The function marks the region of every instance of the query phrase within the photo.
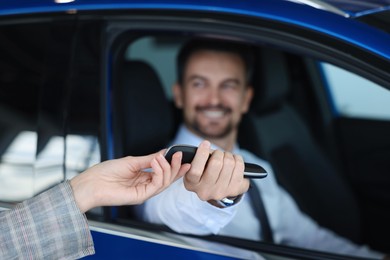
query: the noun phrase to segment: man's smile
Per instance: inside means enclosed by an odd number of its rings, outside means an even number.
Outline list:
[[[197,112],[206,117],[212,119],[220,119],[222,118],[231,112],[231,109],[218,107],[219,108],[213,107],[207,107],[199,108],[199,107],[195,110],[197,110]]]
[[[222,110],[217,111],[213,110],[204,110],[202,111],[205,116],[208,117],[212,119],[217,119],[221,118],[226,114],[225,111],[220,111]]]

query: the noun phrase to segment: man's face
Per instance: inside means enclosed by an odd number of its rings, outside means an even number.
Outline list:
[[[183,82],[183,86],[175,85],[174,89],[175,102],[178,108],[183,108],[184,120],[188,128],[206,138],[222,138],[228,135],[236,132],[243,113],[247,113],[253,93],[252,88],[246,85],[245,74],[245,66],[243,61],[238,55],[231,53],[214,51],[202,50],[191,55],[184,73]]]

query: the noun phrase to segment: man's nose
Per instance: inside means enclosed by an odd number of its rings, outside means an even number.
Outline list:
[[[220,90],[219,92],[218,88],[211,88],[208,94],[209,99],[209,103],[212,105],[219,105],[221,101]]]

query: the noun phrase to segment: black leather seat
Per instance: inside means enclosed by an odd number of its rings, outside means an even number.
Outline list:
[[[167,147],[175,132],[175,126],[171,102],[170,103],[166,97],[163,87],[157,74],[153,68],[146,62],[137,60],[123,61],[123,63],[117,65],[114,81],[113,95],[114,105],[113,110],[114,156],[119,157],[130,155],[135,156],[145,155],[156,152]],[[113,207],[109,212],[109,218],[116,221],[133,226],[145,225],[136,219],[133,206],[123,206],[121,207]]]
[[[114,124],[115,156],[136,155],[144,155],[156,152],[166,146],[172,138],[175,131],[175,126],[172,114],[172,106],[166,97],[163,87],[157,74],[151,66],[145,62],[141,61],[124,61],[122,65],[117,67],[117,78],[115,82],[114,95],[115,104],[114,109]]]
[[[337,166],[326,155],[313,137],[307,125],[294,108],[286,101],[290,90],[290,83],[285,58],[282,53],[275,50],[268,50],[261,53],[261,72],[258,76],[261,86],[257,86],[257,90],[253,101],[250,113],[246,116],[241,125],[239,140],[241,146],[270,161],[273,167],[278,181],[295,199],[300,208],[320,224],[333,230],[337,233],[357,242],[360,240],[360,222],[358,205],[354,194],[349,186],[343,178]]]

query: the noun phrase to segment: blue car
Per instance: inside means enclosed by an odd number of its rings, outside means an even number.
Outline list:
[[[6,209],[76,175],[100,161],[131,155],[143,155],[155,152],[168,146],[182,120],[173,105],[171,87],[176,81],[175,61],[179,48],[190,38],[201,37],[246,43],[253,47],[256,64],[253,81],[255,96],[249,112],[243,118],[238,139],[240,146],[269,161],[273,166],[277,181],[295,200],[300,209],[322,226],[358,244],[364,244],[379,252],[389,253],[390,207],[390,0],[249,0],[245,1],[163,0],[144,1],[140,0],[14,0],[0,2],[0,206]],[[280,259],[341,259],[345,257],[333,252],[323,252],[284,245],[218,235],[201,236],[178,234],[166,227],[143,222],[136,215],[132,206],[95,208],[87,213],[96,249],[92,259],[225,259],[253,258]]]

